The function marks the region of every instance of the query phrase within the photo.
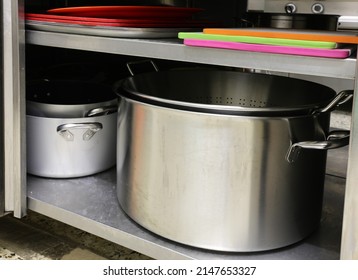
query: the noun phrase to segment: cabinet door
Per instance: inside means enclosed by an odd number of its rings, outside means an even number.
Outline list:
[[[25,214],[26,208],[26,152],[25,145],[26,141],[25,128],[25,92],[24,57],[25,35],[23,14],[24,0],[15,1],[1,0],[2,9],[1,13],[2,23],[2,33],[3,72],[2,76],[3,90],[3,115],[1,131],[2,137],[2,148],[3,153],[1,157],[3,167],[1,180],[2,184],[0,194],[0,213],[13,212],[15,217],[21,217]]]

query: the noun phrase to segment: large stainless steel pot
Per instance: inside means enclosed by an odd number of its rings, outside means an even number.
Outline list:
[[[118,99],[110,87],[96,83],[72,81],[37,81],[27,84],[27,169],[28,173],[39,176],[55,178],[67,178],[91,175],[105,170],[115,165],[116,161],[115,151],[116,147],[116,131]]]
[[[185,244],[207,249],[244,252],[274,249],[294,243],[306,237],[316,229],[320,221],[326,162],[326,148],[342,146],[348,143],[348,133],[328,135],[330,112],[335,105],[350,98],[351,94],[343,93],[335,100],[336,94],[330,88],[310,82],[283,77],[218,71],[170,71],[138,75],[126,79],[117,84],[117,91],[121,98],[118,121],[118,134],[122,138],[117,143],[117,192],[120,205],[127,214],[142,226],[166,238]]]

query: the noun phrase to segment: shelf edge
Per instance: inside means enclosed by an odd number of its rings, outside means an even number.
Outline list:
[[[327,77],[332,77],[346,79],[354,79],[356,59],[336,59],[275,54],[208,48],[191,47],[183,45],[180,40],[171,39],[167,40],[163,39],[135,39],[115,38],[70,34],[29,30],[26,30],[26,42],[29,44],[53,47],[65,48],[114,54],[147,57],[153,58],[206,64],[245,68],[267,71],[271,71]]]

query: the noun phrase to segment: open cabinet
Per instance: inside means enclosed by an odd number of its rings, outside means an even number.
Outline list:
[[[25,74],[30,77],[32,73],[25,73],[25,36],[28,49],[45,48],[47,53],[52,48],[77,51],[98,56],[148,58],[168,62],[189,63],[251,69],[356,80],[357,62],[356,58],[333,59],[280,55],[202,48],[186,48],[179,39],[134,39],[116,38],[60,33],[25,29],[23,14],[24,1],[3,1],[4,54],[4,73],[3,77],[4,89],[4,185],[0,191],[0,205],[5,213],[11,213],[20,219],[29,209],[68,224],[157,259],[338,259],[358,259],[358,225],[356,220],[358,216],[357,200],[358,194],[357,182],[358,154],[357,110],[353,109],[352,136],[350,141],[348,174],[346,180],[327,175],[325,191],[326,206],[321,228],[314,234],[298,244],[277,250],[257,253],[229,253],[201,250],[166,240],[144,229],[128,218],[119,206],[116,196],[116,173],[114,169],[92,176],[76,179],[46,179],[26,174]],[[335,187],[344,185],[346,181],[346,189]],[[355,82],[355,91],[358,86]]]

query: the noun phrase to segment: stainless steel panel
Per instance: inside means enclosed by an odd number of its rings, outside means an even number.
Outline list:
[[[318,1],[306,0],[296,0],[292,1],[286,0],[252,0],[254,1],[248,0],[248,11],[261,9],[260,10],[267,13],[275,13],[310,14],[340,15],[350,16],[353,15],[358,15],[358,0],[346,0],[341,1],[333,0]]]
[[[24,64],[24,45],[25,45],[23,13],[24,0],[14,1],[2,0],[3,8],[4,42],[3,46],[4,52],[4,149],[5,153],[4,164],[5,168],[4,172],[5,182],[5,211],[13,211],[15,216],[19,217],[23,216],[26,210],[26,179],[25,134],[25,98],[24,85],[25,81]]]
[[[0,215],[1,217],[4,213],[5,205],[4,182],[4,127],[4,123],[3,114],[0,114]],[[4,95],[3,88],[3,77],[4,79],[3,72],[3,23],[2,18],[3,20],[2,7],[2,3],[0,0],[0,112],[3,112],[4,106],[3,93]]]
[[[248,4],[247,2],[247,10],[250,11],[263,11],[265,6],[265,0],[247,0]]]

